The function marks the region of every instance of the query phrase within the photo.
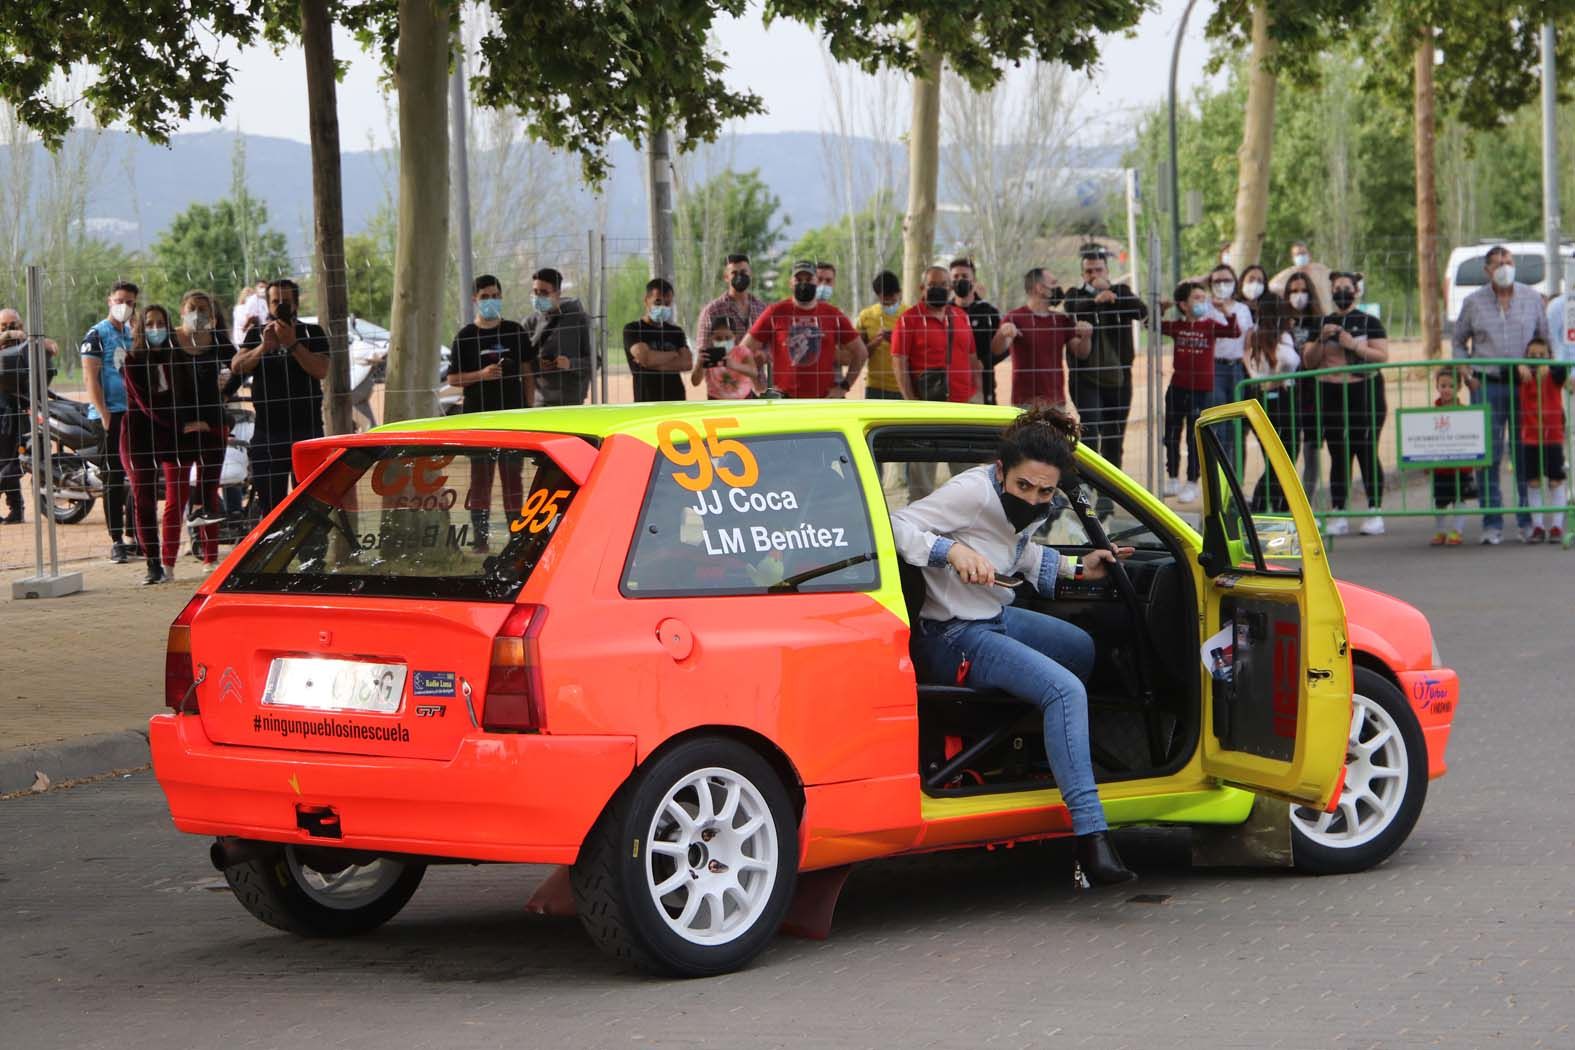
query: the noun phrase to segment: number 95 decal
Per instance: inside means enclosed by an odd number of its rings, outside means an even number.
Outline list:
[[[539,533],[551,526],[560,513],[561,502],[571,495],[569,490],[559,489],[550,491],[546,489],[538,489],[530,494],[521,509],[520,516],[510,521],[509,528],[512,533],[518,533],[528,529],[533,535]]]
[[[752,451],[742,442],[734,438],[724,438],[719,434],[723,427],[736,428],[739,422],[733,417],[703,419],[704,437],[689,424],[681,421],[665,421],[657,427],[658,450],[677,467],[693,467],[694,473],[673,473],[673,480],[687,491],[698,492],[709,488],[718,479],[730,487],[745,488],[753,486],[759,479],[758,463]],[[730,455],[738,461],[738,470],[734,470],[725,461]]]

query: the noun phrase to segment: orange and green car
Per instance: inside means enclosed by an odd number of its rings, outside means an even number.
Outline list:
[[[837,890],[850,865],[896,855],[1069,836],[1070,821],[1043,755],[1039,711],[1003,695],[917,681],[909,647],[923,576],[899,563],[889,518],[921,481],[992,461],[1011,408],[926,403],[762,401],[523,410],[412,422],[296,446],[297,489],[205,582],[169,630],[165,711],[150,720],[153,766],[179,830],[213,838],[212,858],[246,908],[269,925],[311,937],[365,932],[396,915],[432,863],[479,862],[558,864],[537,906],[575,912],[603,949],[655,972],[701,976],[742,967],[783,927],[824,935]],[[1091,745],[1110,824],[1213,826],[1215,836],[1278,840],[1301,870],[1331,875],[1370,868],[1402,846],[1443,763],[1459,686],[1418,610],[1381,593],[1338,582],[1292,464],[1257,404],[1246,402],[1211,409],[1197,424],[1206,467],[1201,534],[1126,475],[1084,448],[1067,499],[1036,538],[1071,554],[1109,543],[1135,548],[1116,577],[1016,599],[1088,630],[1099,654],[1089,685]],[[1254,501],[1261,482],[1283,498]]]

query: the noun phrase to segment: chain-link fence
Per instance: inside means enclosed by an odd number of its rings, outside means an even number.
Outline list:
[[[516,344],[471,327],[481,308],[475,297],[449,286],[435,312],[440,344],[392,356],[387,295],[368,293],[387,273],[362,266],[337,271],[355,308],[341,333],[315,327],[321,303],[311,258],[297,258],[281,273],[39,271],[39,318],[16,316],[2,353],[35,326],[50,346],[48,409],[36,412],[54,453],[52,508],[60,557],[67,563],[110,558],[189,576],[247,531],[289,489],[289,446],[324,429],[324,405],[347,400],[356,430],[393,418],[494,407],[482,392],[508,385],[535,403],[630,403],[637,393],[624,327],[643,318],[651,252],[645,239],[610,240],[590,233],[488,245],[473,272],[492,277]],[[1118,248],[1098,274],[1067,260],[994,295],[993,306],[971,295],[956,313],[913,307],[923,290],[905,289],[883,307],[871,289],[837,287],[835,302],[848,304],[848,328],[829,328],[837,345],[854,329],[871,354],[848,385],[850,398],[901,396],[895,370],[909,369],[911,395],[1023,405],[1061,404],[1082,419],[1089,445],[1188,512],[1199,507],[1180,470],[1189,415],[1177,407],[1173,348],[1152,328],[1171,289],[1155,290],[1155,273],[1133,279]],[[1400,367],[1421,358],[1421,343],[1405,335],[1415,296],[1386,297],[1386,282],[1369,273],[1360,307],[1389,323],[1390,365],[1383,368],[1392,411],[1375,422],[1371,403],[1356,406],[1351,432],[1373,431],[1376,448],[1392,448],[1401,408],[1421,407],[1427,373]],[[28,459],[29,421],[26,386],[0,372],[0,509],[9,521],[33,515]],[[1340,516],[1367,515],[1336,498],[1329,435],[1338,431],[1332,419],[1320,429],[1294,428],[1287,443],[1318,506]],[[673,321],[695,343],[707,305],[728,292],[717,257],[676,281]],[[665,392],[696,401],[721,392],[705,369],[707,348],[695,345]],[[1378,478],[1388,469],[1393,497],[1379,506],[1428,512],[1422,474],[1396,473],[1393,457],[1373,459]],[[17,571],[34,563],[34,531],[0,525],[0,568]],[[761,364],[792,361],[795,323],[763,337]],[[790,292],[786,265],[762,259],[752,291]],[[26,306],[19,275],[5,274],[0,308]],[[1328,388],[1306,387],[1307,414],[1324,419]],[[1259,382],[1231,388],[1225,396],[1264,393]],[[920,375],[951,372],[944,393]],[[1271,292],[1284,292],[1283,275],[1270,275]],[[1298,376],[1292,396],[1319,378]],[[530,360],[529,371],[508,364],[512,356]],[[1352,415],[1348,391],[1340,412]]]

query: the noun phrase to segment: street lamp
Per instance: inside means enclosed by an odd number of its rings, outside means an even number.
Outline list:
[[[1190,15],[1196,0],[1188,0],[1180,21],[1175,37],[1170,67],[1169,88],[1169,142],[1170,164],[1170,205],[1172,233],[1172,285],[1179,285],[1181,274],[1181,232],[1177,132],[1177,84],[1179,53]]]

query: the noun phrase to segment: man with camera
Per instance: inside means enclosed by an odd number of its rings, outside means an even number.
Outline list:
[[[261,516],[265,516],[284,499],[292,482],[292,449],[295,442],[323,436],[321,380],[327,376],[329,365],[327,333],[318,325],[301,322],[298,317],[299,287],[290,279],[278,279],[267,284],[268,318],[262,323],[249,323],[241,349],[232,360],[231,371],[236,383],[251,375],[255,425],[248,453]]]

